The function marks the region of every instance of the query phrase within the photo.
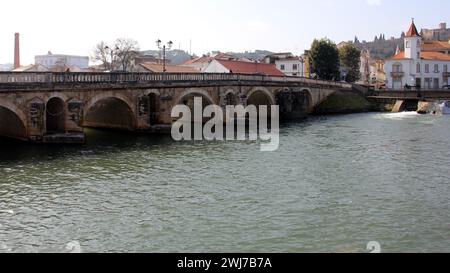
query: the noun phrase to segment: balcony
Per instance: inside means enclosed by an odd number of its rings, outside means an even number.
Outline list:
[[[444,72],[442,73],[444,78],[447,77],[447,78],[450,77],[450,72]]]
[[[391,72],[391,77],[396,78],[400,78],[404,76],[405,74],[404,72],[400,71],[393,71],[395,72]]]

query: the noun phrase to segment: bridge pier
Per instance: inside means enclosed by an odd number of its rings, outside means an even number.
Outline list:
[[[392,110],[393,113],[395,113],[407,111],[417,111],[418,109],[419,104],[419,100],[407,99],[409,100],[397,100]]]

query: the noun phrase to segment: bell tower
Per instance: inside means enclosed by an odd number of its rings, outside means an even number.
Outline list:
[[[411,59],[418,60],[420,59],[422,38],[417,29],[414,22],[413,18],[412,21],[410,28],[406,34],[404,40],[405,54],[405,58]]]

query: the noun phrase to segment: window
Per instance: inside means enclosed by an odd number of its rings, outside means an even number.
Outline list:
[[[436,64],[434,66],[434,73],[439,73],[439,66],[440,65]]]
[[[444,65],[444,71],[443,72],[447,73],[448,71],[448,65]]]
[[[416,68],[416,73],[421,73],[421,67],[420,63],[417,63]]]
[[[432,82],[431,78],[426,78],[424,79],[425,83],[425,88],[431,88],[431,82]]]
[[[285,70],[285,65],[284,64],[280,66],[281,71],[282,70]]]
[[[411,48],[411,46],[410,41],[406,41],[406,43],[405,47],[407,48]]]
[[[417,52],[417,59],[420,59],[420,52]]]
[[[298,70],[298,65],[297,64],[293,64],[293,70]]]
[[[425,73],[429,73],[429,64],[426,64],[425,67]]]
[[[402,65],[399,63],[395,63],[397,64],[393,64],[393,72],[402,72]]]

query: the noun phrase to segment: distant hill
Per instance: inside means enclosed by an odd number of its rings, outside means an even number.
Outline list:
[[[230,54],[237,57],[238,58],[245,58],[253,60],[261,60],[268,55],[274,54],[275,53],[270,51],[264,50],[256,50],[253,52],[249,52],[247,51],[242,53],[230,52],[228,53]]]
[[[176,65],[182,64],[189,60],[194,58],[196,56],[191,56],[188,52],[181,50],[172,50],[165,53],[168,60],[170,60],[171,64]],[[228,52],[226,53],[232,55],[238,58],[245,58],[253,60],[261,60],[268,55],[273,54],[273,52],[265,50],[256,50],[253,52],[248,51],[244,52]],[[158,59],[162,53],[160,50],[147,50],[139,52],[141,55],[154,56]]]
[[[188,52],[181,50],[174,49],[176,50],[171,50],[165,53],[168,60],[170,60],[171,64],[176,65],[182,64],[183,63],[191,59],[191,54],[190,56]],[[161,54],[162,54],[160,50],[147,50],[145,51],[141,51],[142,56],[143,55],[150,55],[159,58]]]

